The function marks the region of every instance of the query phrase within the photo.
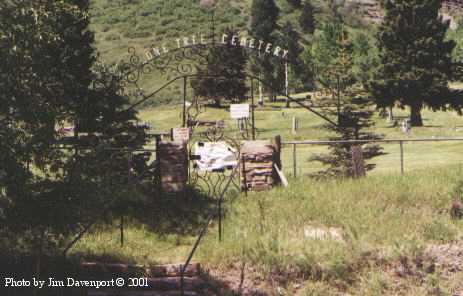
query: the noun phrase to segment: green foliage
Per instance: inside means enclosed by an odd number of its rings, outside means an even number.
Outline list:
[[[448,82],[453,76],[452,58],[451,53],[455,46],[454,42],[445,40],[449,22],[443,22],[439,12],[442,4],[441,0],[409,1],[399,0],[401,1],[384,1],[385,15],[377,36],[380,50],[380,66],[370,87],[376,100],[378,107],[392,106],[397,102],[402,106],[411,106],[411,121],[413,126],[422,126],[421,110],[425,105],[433,110],[445,110],[449,108],[460,110],[462,105],[460,98],[449,92]]]
[[[287,1],[292,7],[296,8],[300,8],[302,4],[302,0],[287,0]]]
[[[451,225],[442,221],[436,220],[430,223],[423,226],[423,237],[428,240],[439,241],[444,243],[449,242],[455,239],[459,232]]]
[[[197,74],[204,77],[200,77],[192,81],[192,87],[196,95],[202,97],[215,100],[217,105],[220,105],[221,99],[234,102],[238,102],[244,100],[248,89],[246,85],[246,76],[245,69],[247,61],[247,56],[245,51],[239,44],[240,41],[238,33],[236,30],[229,29],[225,31],[227,37],[223,46],[217,46],[210,48],[209,53],[208,64],[203,68],[198,69]],[[231,45],[232,42],[236,42],[238,45]]]
[[[288,87],[292,92],[297,91],[302,91],[310,87],[313,83],[313,74],[310,67],[304,63],[302,56],[303,51],[304,53],[304,47],[300,44],[301,38],[299,34],[293,27],[289,21],[284,24],[278,37],[278,41],[281,45],[283,43],[288,51],[288,57],[287,61],[288,65],[288,74],[289,78],[288,80],[289,84]]]
[[[268,40],[271,36],[273,32],[277,29],[277,22],[279,15],[279,10],[274,0],[253,0],[251,10],[251,22],[250,29],[252,36],[257,39],[264,40]]]
[[[299,23],[303,31],[304,32],[310,34],[314,34],[316,27],[316,23],[314,15],[314,8],[310,0],[305,0],[303,5],[301,14],[299,18]]]
[[[88,1],[33,1],[11,2],[0,3],[0,27],[1,41],[0,51],[3,61],[0,67],[0,99],[2,103],[0,109],[0,155],[6,165],[0,167],[0,192],[1,218],[5,220],[4,229],[11,243],[16,242],[28,252],[53,253],[62,248],[71,236],[90,220],[100,216],[112,197],[107,188],[117,188],[109,181],[116,181],[115,175],[122,179],[121,169],[126,172],[127,160],[117,161],[101,148],[78,140],[79,133],[100,133],[103,145],[128,147],[129,143],[120,134],[139,131],[128,121],[135,118],[133,111],[121,113],[128,99],[120,95],[121,87],[117,74],[109,74],[94,65],[93,35],[88,29]],[[63,137],[56,130],[64,125],[75,123],[75,129],[74,150],[57,149],[56,145]],[[108,164],[113,166],[109,169],[110,176],[103,171]],[[75,147],[87,145],[83,152]]]
[[[265,42],[273,42],[277,39],[276,32],[278,27],[277,23],[280,11],[274,0],[253,0],[251,10],[251,17],[250,34],[257,40],[261,40]],[[284,86],[284,69],[281,64],[270,59],[265,54],[256,56],[251,60],[251,70],[264,81],[265,81],[267,85],[265,89],[270,92],[274,92],[276,90],[282,90]]]
[[[352,45],[349,40],[345,31],[341,31],[336,44],[336,57],[333,65],[329,68],[324,70],[324,74],[319,79],[320,83],[332,93],[332,103],[336,105],[336,109],[330,108],[326,109],[324,114],[330,114],[337,117],[337,126],[330,124],[326,124],[325,128],[337,134],[329,139],[334,141],[345,140],[357,140],[380,139],[380,136],[367,130],[374,125],[372,118],[374,111],[373,101],[357,84],[353,74],[353,64],[352,60],[353,52]],[[330,177],[355,177],[354,165],[352,161],[352,145],[344,143],[342,144],[333,144],[329,145],[330,155],[325,155],[321,154],[313,156],[310,160],[320,162],[325,165],[330,166],[325,170],[320,172],[315,176]],[[378,145],[368,144],[363,147],[363,157],[366,161],[382,154],[381,149]],[[376,166],[373,164],[364,164],[365,171],[371,170]]]

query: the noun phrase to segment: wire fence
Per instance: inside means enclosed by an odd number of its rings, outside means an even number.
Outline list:
[[[310,174],[323,169],[322,165],[309,159],[315,154],[329,153],[328,145],[333,144],[349,144],[353,145],[378,144],[382,147],[385,154],[368,161],[375,164],[376,168],[372,173],[399,173],[403,175],[408,171],[455,164],[456,163],[463,163],[463,138],[416,138],[412,139],[397,139],[363,140],[325,141],[287,141],[283,142],[283,160],[285,173],[293,177],[299,177]]]

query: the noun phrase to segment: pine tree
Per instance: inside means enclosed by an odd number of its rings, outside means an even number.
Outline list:
[[[352,45],[347,36],[347,32],[341,29],[337,42],[336,57],[333,64],[328,68],[324,70],[326,73],[322,84],[331,92],[333,101],[337,106],[336,111],[331,108],[325,110],[325,114],[330,114],[337,117],[338,126],[334,126],[329,123],[323,127],[336,135],[329,138],[330,141],[348,140],[363,140],[380,139],[380,136],[366,130],[374,125],[372,118],[374,114],[374,105],[372,100],[368,95],[356,81],[353,74],[352,49]],[[322,154],[313,156],[310,161],[317,161],[329,167],[327,169],[316,174],[317,177],[355,177],[355,173],[352,158],[352,144],[335,144],[329,144],[330,153],[327,155]],[[377,145],[367,144],[362,147],[363,157],[366,161],[382,154],[382,148]],[[365,163],[364,169],[367,171],[374,169],[375,165],[370,163]]]
[[[301,14],[299,18],[299,23],[303,31],[304,32],[310,34],[314,34],[316,28],[316,24],[314,16],[314,8],[310,0],[305,0],[302,7],[302,10]]]
[[[302,3],[301,4],[302,0],[287,0],[287,1],[292,7],[296,8],[300,8]]]
[[[246,85],[246,75],[245,70],[247,62],[247,55],[244,49],[238,44],[232,45],[233,36],[238,36],[237,30],[227,29],[224,34],[226,35],[225,41],[225,45],[212,47],[209,52],[208,59],[208,64],[203,68],[199,68],[197,72],[199,76],[205,76],[192,81],[192,86],[196,95],[202,97],[215,100],[217,106],[219,106],[222,99],[231,102],[239,102],[245,99],[248,89]],[[239,43],[239,38],[234,40]]]
[[[250,34],[257,40],[273,43],[275,39],[275,32],[278,27],[277,21],[279,16],[279,9],[274,0],[253,0],[251,10],[251,19]],[[263,80],[267,82],[267,85],[273,85],[272,89],[267,89],[273,93],[273,89],[283,88],[284,84],[280,78],[282,73],[284,73],[284,69],[280,65],[276,64],[269,59],[262,53],[252,58],[251,70],[255,73]]]
[[[457,102],[449,93],[448,82],[452,75],[452,66],[451,53],[455,46],[454,41],[446,41],[446,33],[449,27],[449,22],[444,22],[439,14],[442,2],[441,0],[397,0],[393,1],[387,0],[384,4],[385,16],[380,26],[377,37],[380,53],[380,66],[370,87],[379,108],[393,106],[396,102],[402,107],[409,106],[412,126],[423,126],[421,110],[426,106],[433,110],[445,110],[449,105],[457,110],[461,109],[461,102]]]
[[[288,89],[302,89],[304,85],[310,84],[312,78],[312,74],[309,70],[310,68],[305,65],[303,59],[302,61],[301,55],[304,51],[304,49],[300,43],[300,36],[298,32],[294,29],[291,23],[288,20],[281,29],[280,35],[277,41],[281,44],[285,44],[288,51],[288,58],[286,62],[288,67],[289,84]],[[289,108],[289,101],[287,101],[287,105]]]
[[[61,137],[56,128],[64,123],[76,121],[84,115],[82,110],[95,110],[97,104],[106,104],[102,112],[85,114],[89,118],[93,117],[100,125],[94,129],[103,134],[102,139],[111,145],[125,142],[117,135],[122,131],[128,131],[131,125],[128,120],[134,116],[132,112],[121,112],[127,99],[119,97],[120,89],[119,79],[107,79],[91,69],[93,62],[92,36],[87,33],[86,10],[82,0],[77,6],[70,2],[25,0],[0,2],[0,54],[2,58],[0,65],[0,151],[0,160],[4,165],[0,166],[0,202],[8,201],[6,206],[2,208],[2,215],[8,223],[4,224],[4,228],[17,235],[11,239],[21,240],[23,248],[38,249],[53,252],[91,218],[102,214],[101,210],[112,196],[105,190],[111,186],[104,182],[103,173],[94,166],[105,158],[91,158],[89,153],[72,153],[55,149]],[[106,82],[105,87],[93,85],[97,80]],[[113,176],[121,170],[108,170]],[[110,159],[105,163],[123,164]],[[122,169],[127,173],[127,161]],[[119,145],[127,148],[127,143]]]

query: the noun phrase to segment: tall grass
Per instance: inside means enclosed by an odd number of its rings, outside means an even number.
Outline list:
[[[426,246],[451,242],[461,238],[463,222],[450,219],[449,210],[452,202],[461,192],[461,180],[463,176],[463,166],[456,165],[446,168],[427,170],[417,170],[404,176],[392,175],[370,176],[365,179],[321,182],[303,178],[290,180],[290,188],[278,188],[269,192],[251,193],[227,200],[225,213],[223,242],[218,242],[217,225],[212,225],[193,259],[207,266],[225,270],[231,266],[239,266],[244,262],[253,268],[254,273],[267,277],[279,276],[289,283],[308,280],[298,295],[339,295],[337,291],[353,291],[355,295],[389,295],[385,290],[394,286],[395,280],[381,270],[389,263],[403,257],[414,258],[421,257]],[[126,242],[124,247],[120,247],[117,225],[97,228],[78,243],[72,254],[89,259],[105,259],[113,261],[128,261],[146,264],[184,262],[195,240],[194,236],[175,233],[158,234],[139,223],[127,224],[125,234]],[[324,229],[331,227],[342,232],[343,241],[311,239],[305,236],[304,230],[313,227]],[[405,295],[419,295],[424,291],[419,284],[404,279],[407,289]],[[434,276],[436,285],[440,285],[440,279],[435,275],[428,276]]]
[[[450,193],[457,182],[463,175],[463,167],[455,167],[450,169],[439,169],[431,171],[417,171],[404,177],[391,175],[370,177],[360,180],[334,181],[321,183],[305,179],[293,180],[289,189],[278,189],[268,193],[253,193],[228,205],[227,217],[225,225],[225,240],[222,244],[218,243],[215,235],[211,233],[201,248],[200,259],[219,265],[225,265],[242,260],[250,262],[266,273],[279,272],[302,275],[312,278],[341,279],[349,282],[352,276],[352,269],[369,253],[386,259],[405,254],[419,253],[426,244],[448,242],[456,239],[461,232],[461,223],[452,221],[448,212],[453,197]],[[344,243],[331,240],[312,240],[304,237],[304,229],[308,227],[333,227],[341,229],[344,235]]]

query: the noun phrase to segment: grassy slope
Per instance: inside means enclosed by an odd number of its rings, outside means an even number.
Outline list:
[[[159,46],[164,43],[171,44],[176,44],[176,38],[203,33],[209,36],[211,21],[211,13],[199,7],[199,0],[94,0],[92,4],[91,14],[92,18],[92,29],[96,34],[96,47],[100,53],[103,60],[110,63],[114,63],[128,59],[128,48],[133,46],[142,57],[143,49],[154,44]],[[251,0],[218,0],[215,9],[216,31],[219,36],[227,26],[238,29],[245,36],[250,20],[250,14]],[[169,80],[169,75],[162,75],[158,73],[142,75],[141,87],[148,93],[156,90]],[[298,21],[299,10],[295,10],[284,0],[277,0],[280,11],[280,25],[289,20],[298,31],[300,27]],[[178,101],[181,96],[182,85],[175,84],[160,93],[156,100],[151,100],[149,105],[156,105]],[[325,18],[325,3],[321,1],[314,1],[319,8],[318,18]]]
[[[445,169],[419,170],[402,177],[394,175],[368,177],[364,180],[322,183],[305,180],[292,180],[290,189],[276,189],[269,193],[251,193],[247,198],[243,196],[228,201],[227,206],[224,243],[218,244],[217,239],[216,225],[213,225],[201,246],[195,260],[218,269],[227,269],[243,261],[254,268],[253,275],[259,274],[265,278],[278,275],[288,280],[289,288],[292,281],[310,280],[305,288],[313,290],[301,295],[336,295],[331,293],[311,294],[315,291],[347,291],[355,295],[362,291],[361,295],[424,295],[412,290],[427,289],[429,283],[408,283],[401,294],[394,290],[397,283],[383,271],[400,256],[416,257],[421,255],[426,245],[450,242],[461,236],[463,223],[450,220],[448,209],[452,199],[451,190],[463,176],[463,169],[460,165]],[[75,251],[82,251],[97,257],[111,257],[115,260],[135,261],[140,263],[165,262],[182,262],[186,257],[193,243],[193,237],[173,234],[163,236],[152,233],[146,228],[133,223],[126,232],[126,246],[119,248],[117,225],[105,230],[100,229],[82,239]],[[343,230],[345,243],[311,240],[304,237],[304,229],[311,226],[335,227]],[[455,284],[434,275],[444,290]],[[183,218],[177,217],[179,224]]]
[[[291,283],[309,279],[297,295],[338,295],[339,290],[361,295],[422,295],[437,285],[444,291],[449,291],[460,282],[453,279],[446,279],[438,274],[426,275],[425,283],[406,277],[398,279],[390,269],[400,257],[421,258],[425,245],[452,242],[463,235],[462,223],[449,219],[448,209],[454,196],[451,192],[463,175],[462,154],[463,143],[446,143],[406,144],[405,149],[406,176],[400,177],[398,145],[384,145],[389,154],[376,159],[379,167],[364,180],[336,182],[316,182],[306,178],[290,179],[290,189],[279,188],[268,193],[252,193],[247,197],[241,196],[228,201],[225,222],[225,240],[223,244],[217,244],[216,225],[212,225],[194,260],[228,273],[243,261],[253,268],[250,277],[272,278],[277,274],[289,280],[287,289],[291,290]],[[117,261],[129,261],[141,263],[178,262],[185,260],[194,241],[194,232],[182,235],[176,231],[158,232],[138,222],[132,222],[127,226],[125,247],[120,248],[117,224],[98,228],[79,243],[74,252],[84,254],[88,258],[104,258]],[[322,120],[300,108],[280,109],[282,103],[275,103],[256,113],[259,138],[268,138],[280,133],[284,139],[322,139],[329,135],[319,128]],[[398,128],[389,127],[385,120],[377,118],[376,130],[388,138],[459,137],[462,118],[452,113],[424,111],[426,127],[413,129],[411,136],[403,135]],[[180,124],[180,105],[145,110],[140,115],[160,131]],[[304,238],[304,229],[309,226],[337,227],[343,230],[346,240],[346,244],[329,241],[315,241]],[[306,161],[312,153],[324,150],[319,147],[298,148],[299,173],[307,173],[318,167]],[[201,117],[209,119],[225,119],[230,133],[234,132],[227,110],[210,108]],[[283,164],[288,175],[291,171],[291,147],[286,147],[283,154]],[[301,119],[301,129],[297,135],[290,134],[291,119],[294,115]],[[174,225],[184,222],[186,215],[172,215],[169,222]],[[163,219],[152,213],[155,223],[162,223]],[[406,115],[405,111],[395,110],[396,115]],[[456,277],[463,278],[463,274],[457,272]]]

